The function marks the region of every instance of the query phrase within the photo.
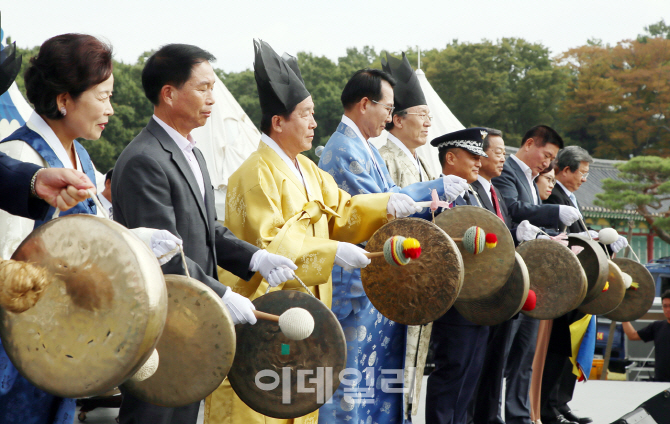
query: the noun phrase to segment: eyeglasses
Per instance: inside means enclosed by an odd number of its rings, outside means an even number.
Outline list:
[[[391,115],[393,112],[395,108],[396,107],[386,105],[377,101],[370,99],[372,102],[383,107],[388,110],[388,115]]]
[[[419,116],[420,119],[425,122],[427,120],[432,122],[432,121],[434,117],[431,115],[424,113],[413,113],[407,112],[404,114],[409,115],[415,115]]]
[[[589,172],[584,173],[580,170],[578,168],[577,172],[579,172],[579,173],[584,180],[588,179],[589,173]]]

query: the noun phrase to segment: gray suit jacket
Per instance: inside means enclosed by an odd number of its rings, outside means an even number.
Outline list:
[[[534,183],[530,186],[526,177],[519,165],[512,159],[505,160],[502,175],[491,180],[504,200],[513,223],[518,224],[527,219],[531,224],[539,227],[556,228],[560,228],[559,211],[559,205],[534,205],[531,190],[534,190],[538,199],[540,198],[536,183]]]
[[[129,228],[144,227],[167,230],[182,239],[190,276],[208,285],[221,297],[227,289],[217,278],[217,265],[246,280],[250,279],[254,273],[248,270],[251,258],[258,248],[237,238],[233,233],[216,221],[213,190],[204,158],[197,148],[193,150],[202,171],[205,189],[205,198],[204,202],[195,177],[183,153],[178,146],[159,124],[152,118],[148,124],[122,152],[116,163],[112,180],[112,193],[114,220]],[[185,274],[181,257],[177,255],[162,267],[164,274]]]

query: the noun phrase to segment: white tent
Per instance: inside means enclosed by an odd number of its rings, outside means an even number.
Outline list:
[[[225,202],[228,179],[249,156],[257,149],[261,135],[253,123],[220,79],[216,77],[217,81],[214,87],[215,104],[212,109],[212,114],[205,125],[192,131],[191,135],[196,141],[205,158],[215,194],[215,202],[218,220],[223,221],[225,214]]]
[[[438,158],[438,149],[430,145],[430,141],[439,136],[465,128],[457,119],[431,86],[422,70],[418,69],[416,73],[431,113],[434,117],[433,121],[428,133],[428,142],[417,149],[419,155],[429,167],[434,176],[441,174],[441,169]],[[385,131],[378,137],[369,140],[375,147],[380,148],[387,142],[387,132]]]

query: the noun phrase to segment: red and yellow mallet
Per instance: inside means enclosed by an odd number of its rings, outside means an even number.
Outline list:
[[[497,236],[493,233],[486,234],[482,228],[477,226],[472,226],[466,230],[462,238],[453,238],[453,240],[462,242],[465,250],[472,254],[476,255],[482,253],[486,247],[490,249],[497,247]]]
[[[370,252],[365,254],[370,259],[383,256],[388,263],[395,266],[403,266],[408,264],[411,260],[415,260],[419,258],[421,254],[421,247],[419,241],[414,238],[407,238],[395,235],[385,241],[382,252]]]

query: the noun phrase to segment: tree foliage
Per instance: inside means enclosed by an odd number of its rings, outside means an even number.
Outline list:
[[[570,139],[601,158],[622,159],[640,155],[653,155],[668,156],[670,152],[670,79],[670,39],[658,37],[649,37],[644,40],[633,40],[623,41],[612,47],[594,43],[570,50],[561,57],[572,72],[572,79],[569,83],[565,99],[561,108],[562,128]]]
[[[607,179],[603,180],[603,188],[604,192],[597,195],[596,204],[615,210],[619,210],[629,206],[634,208],[646,221],[656,234],[664,241],[670,243],[670,211],[668,207],[670,203],[670,158],[662,158],[654,156],[638,156],[624,163],[617,164],[616,167],[619,171],[621,180]]]

